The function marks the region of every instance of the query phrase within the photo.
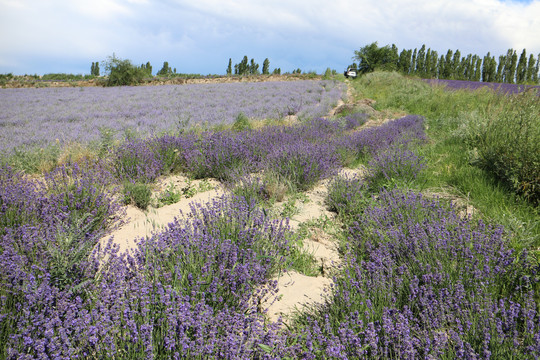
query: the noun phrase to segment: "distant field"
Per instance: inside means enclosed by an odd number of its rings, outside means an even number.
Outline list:
[[[0,89],[0,130],[0,151],[9,151],[16,147],[31,148],[42,147],[57,141],[62,144],[74,141],[85,143],[98,140],[103,129],[112,130],[118,139],[128,132],[134,132],[144,135],[174,130],[182,126],[231,124],[241,112],[251,119],[280,119],[288,115],[296,115],[301,118],[325,115],[344,94],[344,85],[340,82],[303,80],[304,81],[171,85],[140,87],[122,87],[106,88],[96,87],[74,88],[46,88]]]

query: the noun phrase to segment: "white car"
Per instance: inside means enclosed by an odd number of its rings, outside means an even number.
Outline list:
[[[348,68],[344,73],[345,77],[348,78],[356,78],[357,76],[357,70],[352,68]]]

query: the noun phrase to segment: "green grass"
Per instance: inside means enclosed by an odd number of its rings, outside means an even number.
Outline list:
[[[433,87],[418,79],[405,77],[395,73],[374,72],[352,82],[357,98],[370,98],[376,100],[375,110],[399,113],[406,112],[426,117],[426,130],[430,143],[418,149],[418,153],[425,158],[427,167],[415,183],[421,190],[432,189],[450,189],[453,195],[467,199],[484,219],[503,225],[509,232],[508,238],[512,246],[519,250],[526,248],[535,252],[540,246],[540,220],[538,208],[522,190],[512,184],[495,169],[489,168],[490,160],[486,155],[510,156],[515,153],[514,148],[521,146],[526,150],[520,152],[521,158],[514,161],[519,165],[521,160],[524,174],[538,174],[540,164],[533,156],[537,155],[540,123],[539,100],[528,95],[504,97],[487,90],[473,91],[447,91],[440,87]],[[523,128],[531,130],[528,138],[514,136],[511,145],[507,140],[510,131],[514,133]],[[510,160],[506,159],[502,164],[507,164]]]

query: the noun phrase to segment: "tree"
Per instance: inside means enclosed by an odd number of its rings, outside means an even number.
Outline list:
[[[238,65],[238,74],[240,75],[244,75],[248,73],[249,72],[248,57],[246,56],[244,56],[242,60]]]
[[[537,57],[537,62],[535,68],[533,72],[533,76],[532,81],[534,83],[538,83],[539,78],[540,64],[540,52]]]
[[[395,70],[396,66],[394,52],[390,46],[379,47],[376,42],[365,46],[355,51],[355,55],[352,59],[358,61],[358,71],[363,74],[366,73],[371,72],[377,69],[386,70]]]
[[[460,71],[460,64],[461,54],[459,50],[460,49],[457,49],[453,56],[451,68],[451,75],[450,75],[452,79],[456,79],[459,77],[458,75]]]
[[[522,84],[526,83],[527,79],[527,60],[526,51],[524,48],[519,58],[518,65],[517,63],[516,81],[518,84]]]
[[[173,73],[173,71],[169,66],[168,62],[166,60],[163,64],[163,66],[157,73],[157,75],[166,76],[167,76]]]
[[[499,56],[499,61],[495,77],[495,82],[503,82],[503,71],[505,66],[506,60],[506,56],[502,55]]]
[[[480,56],[475,55],[476,57],[475,69],[474,76],[473,80],[479,82],[482,74],[482,58],[478,57]]]
[[[269,67],[270,63],[268,58],[266,58],[263,62],[263,66],[262,73],[265,74],[269,74]]]
[[[453,69],[453,62],[452,60],[453,52],[450,48],[447,52],[446,56],[444,57],[441,56],[442,63],[443,61],[442,68],[442,76],[439,77],[442,79],[450,79],[453,74],[454,70]]]
[[[275,68],[273,72],[273,74],[277,75],[281,75],[281,69],[279,68]]]
[[[438,78],[438,52],[434,50],[432,50],[431,53],[431,65],[429,71],[430,77],[433,78]]]
[[[145,75],[145,71],[142,69],[132,64],[130,60],[125,59],[125,60],[117,58],[113,52],[113,55],[109,57],[105,63],[105,69],[109,74],[106,86],[134,85],[141,82]]]
[[[249,73],[252,74],[259,74],[259,64],[255,63],[254,59],[253,58],[250,60]]]
[[[515,82],[515,77],[517,61],[517,56],[516,52],[512,49],[509,49],[505,58],[505,61],[503,69],[502,78],[502,82],[506,83],[510,83],[510,84]]]
[[[145,75],[149,77],[153,76],[152,75],[152,67],[148,61],[146,64],[141,64],[141,69],[144,70]]]
[[[417,56],[417,48],[415,48],[413,52],[411,63],[411,65],[409,71],[410,74],[414,74],[416,70]]]
[[[232,60],[230,57],[229,60],[226,72],[227,75],[232,75]]]
[[[405,74],[407,74],[410,66],[410,63],[411,57],[408,50],[403,49],[400,54],[399,56],[397,68],[400,71]]]
[[[99,62],[92,62],[91,69],[91,75],[95,76],[99,76],[100,74]]]
[[[416,60],[416,73],[421,76],[425,76],[426,72],[426,47],[424,43],[418,52]]]
[[[526,82],[529,83],[534,83],[534,76],[533,76],[535,69],[535,59],[533,54],[530,54],[529,58],[528,63],[526,74]]]

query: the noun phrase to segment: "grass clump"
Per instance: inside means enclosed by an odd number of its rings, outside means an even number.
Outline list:
[[[123,201],[125,205],[131,204],[134,205],[142,210],[146,210],[151,203],[152,199],[152,190],[150,185],[146,183],[142,182],[130,181],[125,181],[123,185]]]

